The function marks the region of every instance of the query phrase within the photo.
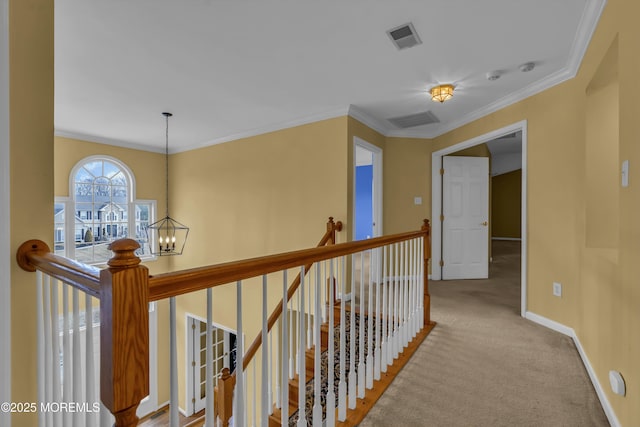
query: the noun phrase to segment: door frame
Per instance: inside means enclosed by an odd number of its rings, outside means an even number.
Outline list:
[[[185,385],[186,396],[185,407],[182,412],[184,416],[189,417],[195,413],[195,406],[192,399],[194,399],[193,390],[194,392],[193,376],[190,374],[193,367],[190,362],[194,358],[193,350],[194,344],[192,337],[190,326],[191,318],[205,324],[207,323],[207,319],[189,312],[185,313],[185,335],[186,339],[185,376],[186,380]],[[236,340],[239,340],[240,338],[235,330],[212,321],[212,326],[214,327],[236,335]],[[242,337],[244,343],[244,333]]]
[[[504,127],[442,149],[432,153],[432,174],[431,183],[432,187],[431,238],[432,253],[431,272],[431,280],[442,280],[442,269],[439,263],[442,256],[442,228],[439,220],[442,210],[442,177],[440,173],[443,156],[490,141],[499,137],[518,131],[522,131],[522,178],[521,201],[522,210],[521,219],[521,316],[525,317],[527,306],[527,177],[527,120],[523,120]]]
[[[382,235],[383,231],[382,223],[383,219],[382,214],[382,205],[383,191],[382,186],[383,182],[382,175],[382,160],[383,150],[379,147],[368,142],[354,135],[353,141],[352,154],[353,162],[353,181],[352,188],[353,194],[352,213],[352,217],[354,221],[354,225],[352,228],[352,239],[355,240],[356,234],[355,220],[356,216],[356,147],[359,147],[372,153],[373,173],[373,190],[372,194],[373,200],[372,204],[373,208],[373,221],[374,225],[372,230],[373,234],[372,237],[377,237]]]

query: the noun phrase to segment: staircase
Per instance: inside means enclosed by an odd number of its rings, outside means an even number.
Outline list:
[[[336,245],[336,232],[342,228],[330,218],[319,247],[151,276],[135,254],[140,245],[134,240],[124,239],[113,242],[110,248],[115,254],[104,271],[54,254],[44,242],[32,240],[24,243],[17,253],[18,264],[26,271],[38,271],[36,278],[38,317],[38,374],[39,402],[58,402],[62,396],[80,396],[79,401],[93,402],[98,393],[105,407],[99,414],[102,423],[112,423],[107,418],[113,414],[116,427],[132,427],[138,422],[135,412],[140,401],[149,393],[148,358],[131,356],[148,354],[148,303],[169,299],[170,426],[178,426],[178,385],[176,313],[179,309],[178,296],[204,290],[200,310],[206,313],[206,383],[201,386],[206,396],[205,425],[227,425],[232,416],[234,426],[263,425],[328,426],[357,425],[435,324],[431,322],[427,275],[430,248],[428,220],[421,230]],[[260,319],[261,331],[246,351],[242,338],[237,343],[236,372],[222,374],[214,394],[212,334],[214,311],[230,303],[234,305],[236,333],[240,338],[245,334],[244,321]],[[85,318],[93,318],[92,300],[99,300],[101,322],[99,326],[100,376],[91,368],[93,348],[92,328],[86,328],[81,340],[78,300],[85,299]],[[73,293],[73,312],[64,303],[61,311],[73,318],[73,341],[65,338],[62,348],[58,346],[59,286],[65,301]],[[212,290],[220,285],[236,292],[234,299],[214,302]],[[81,423],[94,425],[98,414],[90,413]],[[69,420],[56,416],[52,425],[68,425]],[[275,307],[269,304],[279,293],[283,298]],[[60,367],[64,368],[64,387],[59,377]],[[261,301],[262,309],[256,310],[256,301]],[[298,274],[292,283],[288,274]],[[81,342],[86,342],[86,352],[81,350]]]

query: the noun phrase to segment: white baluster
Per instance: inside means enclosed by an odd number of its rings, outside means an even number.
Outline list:
[[[213,348],[213,326],[212,309],[213,305],[212,294],[212,288],[207,288],[207,306],[206,313],[207,317],[206,332],[206,350],[205,354],[206,360],[205,398],[205,427],[215,427],[214,406],[214,374],[213,365],[214,361]]]
[[[251,423],[252,427],[256,427],[257,396],[256,385],[257,381],[256,368],[256,361],[252,359],[251,363],[252,369],[252,416]]]
[[[52,340],[53,358],[52,363],[53,387],[52,402],[61,402],[61,382],[60,373],[62,360],[60,354],[60,350],[59,341],[60,337],[59,324],[59,306],[58,301],[59,297],[58,288],[58,282],[55,278],[51,283],[52,295],[52,310],[51,314],[52,334]],[[53,426],[60,426],[63,424],[62,413],[60,412],[54,412],[53,417]]]
[[[375,272],[375,314],[374,318],[375,322],[375,336],[374,359],[374,370],[373,375],[375,380],[380,380],[381,374],[381,341],[380,336],[381,322],[380,311],[381,289],[381,269],[380,248],[376,248],[374,253],[376,261],[375,264],[376,267]]]
[[[374,255],[372,250],[368,250],[367,254],[369,258],[368,292],[368,299],[367,314],[367,353],[365,365],[366,378],[365,383],[367,389],[371,389],[373,386],[373,329],[373,299],[374,295],[373,288],[373,281]]]
[[[314,300],[315,304],[314,311],[314,336],[315,340],[314,355],[314,402],[312,415],[313,427],[322,427],[321,384],[322,386],[321,369],[321,341],[320,337],[321,309],[321,278],[320,265],[316,263],[315,274],[315,296]]]
[[[80,318],[79,303],[79,290],[74,287],[72,291],[73,313],[73,375],[72,394],[71,401],[76,402],[82,402],[87,401],[82,398],[82,382],[83,374],[81,356]],[[81,420],[81,411],[71,413],[74,427],[79,427],[85,423]]]
[[[385,245],[382,250],[382,277],[381,281],[382,291],[382,310],[380,326],[380,371],[386,374],[387,368],[387,335],[386,337],[387,330],[388,314],[387,307],[388,289],[387,252],[387,246]]]
[[[410,329],[411,335],[409,338],[411,341],[416,335],[416,303],[417,299],[416,294],[416,280],[417,276],[416,267],[416,245],[415,238],[409,242],[411,249],[411,256],[409,264],[409,268],[411,271],[411,299],[409,299],[409,311]]]
[[[93,303],[92,298],[89,294],[85,294],[85,324],[86,328],[85,333],[85,339],[86,345],[85,349],[86,367],[86,381],[85,385],[86,389],[86,401],[91,409],[86,414],[85,425],[88,427],[92,427],[96,426],[96,414],[93,410],[93,405],[97,402],[96,397],[96,390],[97,392],[94,359],[95,355],[94,348],[93,323]]]
[[[313,295],[312,288],[312,282],[311,277],[307,282],[308,289],[305,291],[307,296],[307,313],[305,325],[306,325],[307,334],[306,345],[306,349],[311,349],[311,347],[315,342],[315,338],[313,335],[313,323],[311,322],[312,304],[312,299]]]
[[[236,291],[237,299],[236,304],[237,320],[237,335],[236,358],[236,380],[234,406],[233,411],[234,427],[242,427],[246,426],[245,407],[245,376],[243,364],[244,354],[243,335],[242,312],[242,281],[237,281],[236,286]]]
[[[179,408],[178,397],[178,388],[177,353],[176,324],[176,301],[175,297],[171,297],[169,301],[170,309],[170,394],[169,423],[170,427],[178,427],[179,423],[178,406]]]
[[[419,287],[418,278],[418,271],[419,267],[418,260],[418,239],[413,239],[413,250],[414,254],[413,259],[413,295],[414,293],[412,308],[413,306],[413,332],[412,337],[415,338],[419,330],[419,316],[418,318],[419,310],[418,302],[419,300],[418,291]]]
[[[274,390],[269,395],[269,415],[273,414],[273,406],[280,409],[280,373],[279,369],[280,367],[278,353],[278,347],[273,345],[273,337],[278,324],[281,326],[282,322],[282,315],[279,320],[276,321],[275,328],[272,329],[269,335],[269,355],[270,361],[269,365],[270,367],[269,384],[272,384],[273,378],[275,378]],[[276,355],[274,358],[274,351]],[[273,372],[275,368],[275,375]]]
[[[299,416],[297,426],[300,427],[307,427],[305,406],[306,402],[306,391],[305,350],[306,346],[305,339],[305,328],[301,326],[300,331],[298,347],[298,361],[299,371],[298,384],[299,388],[298,395],[298,412]],[[304,306],[305,298],[305,270],[303,265],[301,268],[301,273],[300,298],[301,300],[299,316],[299,323],[303,326],[306,318]]]
[[[346,257],[343,255],[341,265],[342,271],[340,288],[341,292],[340,311],[340,364],[340,376],[338,392],[338,420],[342,422],[346,420],[346,410],[347,406],[346,397],[347,393],[346,386],[346,347],[346,339],[345,328],[346,320],[345,309],[346,287]]]
[[[418,323],[419,321],[419,329],[423,329],[422,328],[424,317],[424,297],[423,299],[425,285],[424,280],[425,275],[424,274],[424,236],[419,239],[419,255],[418,259],[419,271],[419,284],[418,301],[420,309]]]
[[[269,355],[268,328],[267,283],[267,276],[263,274],[262,287],[262,364],[261,387],[261,424],[263,427],[268,425],[269,405],[270,372]],[[257,380],[254,373],[254,385]]]
[[[350,337],[349,366],[350,366],[348,378],[348,409],[355,409],[356,405],[357,391],[357,379],[355,366],[356,350],[355,325],[355,300],[356,296],[355,273],[355,255],[352,255],[351,260],[351,286],[350,323]]]
[[[44,310],[43,314],[44,322],[44,339],[46,351],[45,356],[45,403],[53,401],[54,375],[56,371],[54,368],[54,357],[53,338],[51,304],[52,289],[50,276],[44,274],[43,279],[43,288]],[[46,413],[47,426],[53,426],[53,412]]]
[[[71,342],[69,334],[69,315],[68,292],[68,285],[60,282],[62,289],[62,312],[63,316],[62,335],[62,372],[63,376],[62,387],[62,394],[61,401],[71,401],[72,383],[72,373],[73,365],[71,349]],[[62,415],[62,423],[66,426],[70,426],[71,422],[70,418],[71,414],[67,411],[63,411]]]
[[[331,259],[329,269],[330,282],[328,291],[328,302],[327,307],[329,320],[328,335],[328,366],[327,379],[326,416],[325,425],[328,427],[333,427],[335,424],[335,390],[334,392],[335,382],[334,363],[335,359],[334,348],[334,318],[335,292],[334,263],[334,259]]]
[[[298,372],[298,368],[297,363],[298,359],[297,352],[297,346],[295,346],[294,337],[296,341],[299,336],[299,329],[300,325],[296,318],[295,321],[291,327],[292,330],[290,336],[290,374],[289,378],[293,379]],[[294,295],[292,295],[291,306],[292,310],[290,319],[292,319],[296,312],[299,312],[300,291],[298,286],[298,289]]]
[[[281,328],[282,334],[282,361],[283,365],[281,370],[282,374],[282,384],[281,391],[282,395],[281,402],[281,425],[286,426],[288,424],[289,412],[288,414],[289,407],[288,403],[289,399],[289,385],[290,368],[289,355],[291,354],[289,348],[289,341],[290,337],[289,324],[288,297],[287,299],[288,290],[287,287],[288,285],[287,270],[283,270],[283,291],[282,314]]]
[[[406,333],[405,326],[405,316],[404,318],[405,308],[406,273],[405,266],[405,249],[404,242],[400,242],[400,277],[399,284],[400,282],[399,307],[399,345],[398,349],[399,353],[403,351]]]
[[[394,265],[393,294],[393,318],[392,349],[393,359],[397,359],[399,352],[399,319],[398,321],[399,313],[398,309],[399,303],[400,275],[399,270],[399,248],[398,243],[394,243],[394,257],[393,261]]]
[[[404,287],[403,285],[404,292],[404,298],[403,302],[404,312],[404,318],[403,341],[403,347],[407,347],[409,340],[409,318],[408,320],[409,312],[409,303],[408,299],[409,295],[409,267],[408,269],[409,257],[408,242],[404,240],[403,244],[404,248]]]
[[[359,293],[360,307],[358,319],[359,319],[358,363],[357,376],[357,393],[358,398],[364,398],[365,394],[366,366],[365,363],[365,352],[366,350],[364,340],[366,319],[364,317],[366,313],[365,307],[364,284],[364,253],[360,252],[360,289]]]
[[[319,285],[320,285],[321,312],[322,312],[322,323],[327,323],[327,314],[328,316],[327,309],[328,303],[327,298],[328,294],[327,265],[327,261],[322,261],[322,267],[323,265],[322,271],[323,275]]]
[[[45,337],[49,332],[45,330],[44,309],[43,273],[37,270],[36,275],[37,285],[36,284],[37,313],[37,392],[38,406],[46,400],[46,382],[47,380],[45,362],[46,363],[45,353],[51,350],[45,346]],[[38,411],[38,426],[45,426],[46,420],[45,411]]]
[[[387,355],[386,357],[387,365],[391,365],[393,362],[393,350],[394,346],[393,342],[394,318],[393,308],[394,306],[395,284],[394,273],[395,275],[394,265],[395,253],[393,244],[389,246],[389,255],[388,268],[389,272],[388,277],[388,292],[387,333]]]

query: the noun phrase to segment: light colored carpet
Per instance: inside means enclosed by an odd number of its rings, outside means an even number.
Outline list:
[[[431,282],[432,319],[439,323],[360,425],[364,427],[375,426],[478,426],[561,426],[565,427],[610,426],[571,338],[523,319],[520,315],[520,263],[519,242],[494,242],[490,280],[443,281]]]

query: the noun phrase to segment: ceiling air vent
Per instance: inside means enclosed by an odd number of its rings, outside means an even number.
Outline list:
[[[439,119],[430,111],[425,111],[427,112],[423,112],[404,116],[386,119],[395,126],[399,128],[407,128],[435,123],[439,123]]]
[[[387,31],[387,33],[391,39],[394,44],[399,50],[411,47],[422,43],[414,28],[412,23],[408,23]]]

